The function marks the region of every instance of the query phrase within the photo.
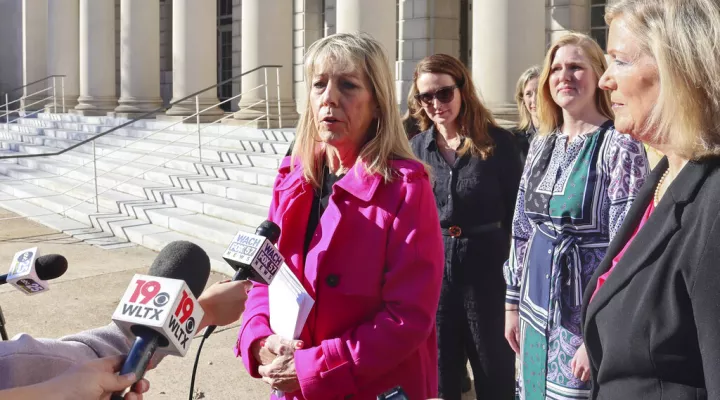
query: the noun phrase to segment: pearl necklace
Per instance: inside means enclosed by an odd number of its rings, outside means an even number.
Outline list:
[[[653,202],[654,200],[654,207],[655,205],[656,207],[659,202],[659,193],[663,185],[666,178],[669,174],[669,167],[664,173],[660,179],[655,189],[654,193],[654,197]]]

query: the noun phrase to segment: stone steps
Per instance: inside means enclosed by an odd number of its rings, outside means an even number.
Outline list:
[[[0,205],[16,214],[27,216],[31,220],[45,225],[91,244],[107,248],[121,247],[133,243],[158,251],[162,250],[168,243],[179,240],[191,241],[204,249],[210,258],[212,270],[231,276],[235,271],[221,258],[227,245],[219,245],[194,236],[185,235],[161,225],[107,211],[95,212],[94,205],[85,205],[67,211],[66,216],[58,214],[59,207],[52,207],[53,204],[72,204],[72,200],[67,202],[67,196],[56,196],[52,198],[29,200],[18,200],[14,198],[42,194],[48,192],[38,192],[36,186],[23,182],[8,183],[0,179]],[[168,215],[168,222],[175,217]],[[228,239],[228,243],[232,238],[232,234]],[[46,208],[39,204],[50,206]]]
[[[220,185],[211,186],[212,181],[192,181],[182,180],[178,182],[180,186],[159,183],[139,178],[132,178],[112,172],[104,172],[98,179],[99,192],[111,187],[115,191],[133,196],[141,200],[151,200],[173,205],[186,209],[249,226],[256,226],[263,221],[268,212],[267,207],[271,199],[271,190],[267,188],[255,188],[251,185],[239,183],[249,190],[239,190],[232,188],[241,199],[232,199],[202,191],[203,186],[214,189]],[[93,172],[91,166],[78,167],[56,160],[19,159],[18,164],[33,170],[48,172],[54,175],[64,175],[57,180],[70,179],[77,184],[87,181],[89,186],[93,181]]]
[[[220,245],[226,244],[239,229],[252,231],[267,217],[267,207],[256,206],[192,191],[175,189],[165,190],[161,188],[148,189],[148,196],[137,196],[105,187],[98,186],[98,202],[101,210],[107,213],[115,213],[119,216],[129,216],[171,229],[187,235],[205,239]],[[12,164],[0,164],[0,174],[18,179],[31,179],[23,183],[30,183],[40,189],[45,189],[44,196],[54,197],[63,196],[75,201],[71,204],[63,203],[65,207],[72,207],[83,201],[94,206],[94,186],[92,182],[83,184],[82,181],[65,177],[58,177],[43,171]],[[37,204],[46,207],[42,202]]]
[[[96,150],[98,157],[111,153],[124,158],[139,155],[148,154],[148,157],[157,156],[163,157],[164,161],[180,156],[190,157],[198,159],[202,152],[203,160],[214,161],[221,161],[236,164],[257,166],[276,170],[285,152],[278,153],[283,147],[286,152],[289,144],[270,146],[265,146],[264,149],[274,151],[270,153],[257,151],[248,146],[250,150],[227,148],[212,146],[203,146],[201,150],[197,150],[197,143],[172,143],[167,141],[148,139],[144,139],[140,141],[116,136],[112,137],[101,137],[96,140]],[[54,148],[52,152],[69,147],[86,138],[74,139],[68,137],[68,132],[51,129],[45,129],[44,134],[12,133],[4,132],[1,137],[11,142],[26,143]],[[92,145],[88,144],[76,148],[80,151],[92,154]],[[72,135],[86,135],[89,139],[94,134],[84,134],[80,132],[72,132]]]
[[[240,132],[210,133],[202,130],[200,139],[203,147],[232,149],[272,154],[285,154],[294,136],[283,131],[263,133],[260,129],[253,132]],[[197,146],[198,142],[197,132],[165,131],[158,132],[146,129],[130,128],[121,128],[96,139],[96,143],[114,146],[127,146],[141,139],[158,142],[164,144],[172,142]],[[84,124],[80,126],[76,123],[64,123],[60,126],[31,126],[22,124],[10,124],[11,133],[42,136],[79,141],[85,140],[112,129],[114,127]],[[12,136],[8,138],[20,141],[19,136]],[[58,125],[56,122],[49,125]]]
[[[251,232],[266,219],[277,168],[294,137],[293,130],[262,130],[233,126],[201,124],[203,141],[214,141],[203,145],[201,162],[197,144],[197,127],[194,123],[173,125],[171,121],[142,120],[95,140],[97,172],[93,168],[93,149],[90,143],[56,156],[0,160],[0,206],[94,244],[106,246],[120,246],[134,243],[158,250],[173,240],[189,240],[202,246],[211,257],[214,271],[233,272],[220,256],[239,229]],[[0,156],[54,153],[123,123],[126,119],[106,117],[87,117],[65,114],[39,114],[37,119],[23,119],[6,130],[0,126]],[[95,205],[94,175],[97,174],[98,206]],[[166,131],[154,133],[158,128]]]
[[[276,173],[274,169],[222,162],[212,161],[199,162],[197,158],[180,156],[169,162],[174,156],[159,152],[148,154],[144,152],[128,149],[106,149],[101,146],[96,146],[98,169],[104,171],[113,171],[130,176],[142,174],[141,178],[163,183],[179,184],[184,179],[190,179],[196,176],[203,179],[208,177],[224,179],[272,187]],[[7,140],[3,140],[0,145],[3,149],[15,151],[19,154],[44,154],[58,151],[57,148],[22,142]],[[85,145],[74,150],[54,157],[77,165],[84,165],[92,162],[92,149],[90,145]],[[36,158],[41,161],[48,158]]]

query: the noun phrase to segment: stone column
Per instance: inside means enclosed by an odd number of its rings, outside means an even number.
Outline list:
[[[311,44],[323,37],[323,0],[305,0],[296,3],[294,11],[294,50],[293,65],[294,97],[296,101],[298,114],[305,109],[308,94],[306,88],[304,65],[304,56]]]
[[[514,100],[514,91],[517,80],[524,70],[532,65],[542,63],[545,51],[545,19],[538,16],[544,15],[545,9],[544,2],[535,0],[483,0],[474,2],[473,9],[472,66],[473,79],[485,104],[490,108],[498,119],[517,121],[517,110]]]
[[[48,77],[47,68],[47,36],[48,14],[48,0],[22,0],[22,34],[23,74],[23,85]],[[22,106],[27,107],[24,111],[29,112],[44,109],[45,103],[42,99],[52,95],[52,90],[34,95],[32,94],[51,86],[53,81],[47,80],[24,88]],[[4,103],[5,99],[1,98],[0,103]],[[61,81],[57,80],[58,86]]]
[[[241,63],[244,72],[263,65],[281,65],[280,74],[280,109],[282,116],[282,127],[295,127],[298,117],[293,96],[293,2],[288,0],[243,0],[242,5],[241,38],[242,42]],[[257,118],[266,115],[266,103],[255,104],[266,99],[265,94],[265,82],[265,71],[261,69],[242,77],[241,84],[242,97],[239,104],[239,111],[235,113],[234,118],[255,127],[267,127],[267,117]],[[268,83],[267,89],[270,114],[270,127],[278,127],[279,116],[278,111],[278,85],[276,69],[267,69]],[[270,22],[272,27],[268,29]]]
[[[119,101],[119,105],[116,109],[118,116],[127,117],[135,117],[163,106],[160,94],[160,9],[159,0],[121,0],[120,44],[121,62],[121,93]]]
[[[396,52],[397,5],[395,1],[391,0],[337,0],[336,5],[336,32],[343,33],[362,31],[370,34],[383,45],[390,63],[391,72],[395,70]]]
[[[396,74],[399,103],[403,113],[407,108],[407,97],[413,82],[414,71],[418,62],[427,56],[438,53],[443,53],[458,57],[460,45],[460,20],[461,16],[459,0],[439,0],[431,3],[425,0],[401,0],[399,9],[398,40],[398,56]]]
[[[547,16],[546,37],[547,48],[556,39],[564,34],[572,31],[585,32],[589,32],[591,27],[590,19],[591,13],[591,4],[597,3],[594,1],[550,1],[544,8]],[[614,1],[608,0],[606,4],[610,4]]]
[[[197,91],[217,83],[217,2],[202,0],[173,0],[173,30],[172,34],[173,56],[173,103]],[[176,104],[167,112],[167,116],[186,116],[194,114],[197,110],[194,97]],[[211,89],[199,95],[201,110],[219,102],[216,89]],[[224,112],[217,107],[203,113],[204,120],[215,119]]]
[[[337,22],[336,13],[336,0],[323,0],[324,4],[324,22],[323,20],[324,28],[324,36],[328,36],[336,33],[336,20]]]
[[[47,49],[47,75],[65,75],[64,82],[64,94],[66,111],[76,107],[79,94],[79,10],[79,0],[50,0],[48,4]],[[58,83],[57,95],[58,99],[58,112],[60,112],[62,104],[60,83]],[[58,82],[62,81],[57,77]]]
[[[76,110],[84,115],[105,115],[109,112],[113,111],[117,104],[115,80],[115,0],[80,0],[80,27],[79,31],[80,39],[80,94]]]

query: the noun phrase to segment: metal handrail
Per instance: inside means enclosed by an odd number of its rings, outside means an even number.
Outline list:
[[[15,103],[20,102],[25,98],[34,96],[47,91],[53,90],[54,88],[49,87],[44,89],[43,89],[33,93],[27,95],[12,101],[9,101],[6,105],[14,104]],[[52,96],[48,97],[51,98],[52,98]]]
[[[22,111],[27,108],[53,99],[53,96],[48,96],[37,101],[29,104],[27,104],[20,108],[21,109],[13,110],[9,111],[3,114],[0,114],[0,118],[1,118],[5,117],[9,119],[11,114],[16,114],[20,111]],[[8,122],[13,122],[23,118],[24,117],[20,117]],[[11,102],[7,104],[12,104],[12,102]]]
[[[5,126],[5,131],[9,130],[9,124],[18,120],[28,118],[40,112],[36,111],[26,114],[27,109],[40,104],[44,104],[44,106],[52,105],[53,112],[56,112],[58,104],[57,99],[57,85],[56,78],[60,78],[61,83],[62,107],[62,112],[65,113],[65,94],[64,85],[65,75],[51,75],[46,77],[29,83],[14,89],[4,94],[5,103],[0,105],[0,109],[4,109],[4,114],[0,115],[0,118],[4,118]],[[43,89],[41,89],[29,94],[23,94],[20,98],[10,101],[10,93],[21,89],[25,89],[35,84],[47,81],[52,80],[51,85]],[[51,91],[51,95],[38,100],[35,97],[39,95]],[[20,103],[19,108],[10,109],[10,106],[16,103]],[[10,122],[11,114],[17,114],[19,117]],[[29,99],[36,100],[29,104],[24,104]]]
[[[281,68],[284,66],[278,65],[262,65],[233,77],[195,92],[176,101],[170,103],[166,106],[159,107],[122,124],[114,127],[107,131],[98,134],[59,151],[50,153],[13,155],[7,156],[0,156],[0,160],[18,158],[30,158],[60,155],[97,139],[118,130],[130,125],[140,120],[157,113],[166,111],[176,104],[189,99],[207,91],[240,78],[245,75],[259,70],[265,68]],[[269,99],[266,96],[266,101]]]
[[[40,198],[54,197],[58,195],[64,195],[93,181],[95,186],[93,195],[86,197],[72,205],[62,210],[60,214],[64,214],[68,211],[95,198],[96,211],[99,212],[99,207],[98,196],[116,188],[128,182],[156,169],[163,167],[168,162],[173,161],[190,153],[196,149],[193,148],[176,155],[163,163],[144,170],[110,187],[106,187],[103,191],[98,192],[97,178],[104,176],[115,170],[106,171],[98,175],[97,173],[96,166],[94,166],[94,177],[90,179],[85,180],[61,193],[57,193],[41,196],[19,197],[0,201],[5,201],[26,200]],[[53,176],[16,179],[12,181],[36,181],[57,178],[66,174]],[[141,154],[140,156],[124,163],[116,167],[117,168],[128,165],[158,150],[156,149]],[[239,129],[245,127],[241,125],[234,129],[219,136],[205,142],[202,144],[207,144],[219,139],[221,139]],[[195,133],[191,132],[161,147],[163,148]],[[25,218],[27,216],[17,216],[13,217],[0,218],[0,221]],[[90,163],[85,163],[65,173],[69,173],[85,167]],[[52,212],[52,213],[34,215],[31,217],[40,217],[54,215],[59,213]],[[246,125],[265,117],[261,115],[253,119],[248,121]],[[231,116],[224,117],[209,124],[209,126]],[[157,133],[158,132],[154,132],[150,135]],[[94,158],[93,163],[97,160]]]
[[[223,138],[244,126],[239,126],[235,129],[203,142],[201,135],[201,131],[234,115],[231,114],[226,115],[202,127],[200,125],[200,115],[205,112],[260,88],[264,87],[266,96],[268,95],[268,84],[267,68],[275,68],[277,74],[278,114],[279,122],[282,114],[280,107],[280,65],[263,65],[214,85],[196,92],[167,106],[159,108],[102,133],[96,135],[62,151],[52,153],[34,154],[29,156],[41,157],[58,155],[91,141],[93,146],[92,159],[93,177],[89,179],[76,179],[81,182],[63,192],[45,196],[36,196],[16,198],[6,200],[23,200],[63,195],[94,181],[94,194],[61,211],[63,215],[68,211],[94,198],[94,205],[99,213],[99,195],[116,188],[146,173],[165,166],[169,162],[186,155],[198,149],[200,161],[202,163],[202,146]],[[167,109],[180,102],[188,99],[195,95],[196,113],[172,124],[164,127],[138,139],[105,153],[99,158],[108,157],[109,155],[127,148],[133,144],[139,142],[192,118],[197,116],[197,129],[165,144],[159,148],[142,152],[137,156],[116,167],[98,174],[96,148],[94,140],[105,135],[122,128],[160,110]],[[160,164],[147,169],[123,181],[106,188],[102,192],[98,192],[98,178],[113,172],[116,168],[128,165],[149,155],[197,133],[198,137],[198,145],[180,153]],[[201,110],[199,104],[199,94],[218,86],[239,78],[246,74],[254,72],[265,67],[265,83],[221,102]],[[91,162],[86,162],[63,173],[49,176],[13,179],[13,181],[33,181],[60,178],[88,166]],[[258,104],[266,103],[266,113],[248,122],[248,124],[266,117],[269,125],[269,99],[267,98],[246,106],[241,110],[251,108]],[[1,156],[0,159],[27,158],[22,155]],[[56,212],[47,214],[35,215],[32,217],[57,214]],[[27,218],[20,216],[1,219]]]
[[[50,75],[48,76],[40,79],[26,84],[22,86],[12,89],[5,93],[2,94],[4,95],[9,94],[21,89],[23,89],[26,87],[57,77],[61,77],[63,78],[67,76],[65,75]]]
[[[196,112],[158,130],[152,132],[115,149],[106,152],[100,156],[94,156],[93,162],[108,157],[115,153],[124,150],[132,145],[143,141],[159,133],[164,132],[173,127],[181,124],[215,107],[219,105],[236,99],[266,85],[261,85],[257,87],[229,98],[217,104]],[[141,152],[140,156],[132,159],[116,167],[117,168],[128,165],[148,155],[156,152],[176,143],[205,129],[215,124],[233,116],[233,113],[209,123],[205,126],[199,128],[197,131],[189,132],[174,140],[168,142],[158,148],[145,152]],[[64,177],[87,166],[89,163],[79,165],[63,173],[52,176],[44,177],[41,179],[52,179]],[[198,149],[202,151],[202,145],[210,143],[222,138],[231,133],[235,132],[238,128],[203,143],[199,134],[199,142]],[[59,194],[65,194],[91,181],[92,179],[83,182]],[[237,111],[242,111],[264,102],[264,100],[260,100]],[[12,181],[32,181],[39,178],[19,178]],[[113,171],[107,171],[95,177],[101,177]],[[50,153],[44,153],[40,156],[44,156]],[[249,122],[256,122],[257,118]]]

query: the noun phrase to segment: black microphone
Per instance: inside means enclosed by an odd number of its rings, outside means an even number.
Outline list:
[[[67,271],[68,265],[67,259],[63,256],[58,254],[49,254],[37,258],[34,264],[37,277],[42,280],[48,280],[55,279],[63,275]],[[10,274],[2,274],[0,277],[0,285],[8,283],[7,279]]]
[[[276,273],[284,260],[275,246],[281,232],[280,227],[272,221],[266,220],[258,226],[254,235],[240,231],[223,256],[236,272],[232,280],[236,281],[249,279],[261,283],[270,284]]]
[[[67,271],[68,265],[66,258],[57,254],[51,254],[38,257],[38,248],[32,248],[17,252],[11,265],[9,273],[0,275],[0,285],[8,283],[15,287],[26,295],[34,295],[49,290],[49,284],[45,281],[60,277]]]
[[[47,280],[54,279],[62,275],[66,272],[68,265],[66,258],[60,255],[52,254],[38,257],[38,249],[36,247],[17,252],[10,267],[10,272],[7,274],[0,275],[0,285],[8,283],[27,295],[33,295],[49,290],[49,286]],[[8,340],[8,335],[5,326],[5,318],[0,308],[0,339],[4,340]]]
[[[210,272],[210,260],[205,251],[195,244],[185,241],[174,241],[165,246],[155,259],[147,275],[136,275],[113,316],[113,320],[134,342],[120,371],[121,375],[133,372],[138,380],[143,377],[149,363],[156,350],[169,354],[184,356],[204,313],[196,300],[202,292],[208,280]],[[112,400],[122,399],[122,395],[114,394]]]
[[[223,257],[236,272],[232,279],[233,281],[250,280],[266,284],[270,284],[279,271],[284,259],[275,245],[281,233],[280,227],[272,221],[266,220],[256,229],[255,235],[240,230],[223,255]],[[203,337],[208,338],[218,326],[211,325],[206,328]]]
[[[377,396],[377,400],[408,400],[407,394],[404,391],[400,385],[394,388]]]

